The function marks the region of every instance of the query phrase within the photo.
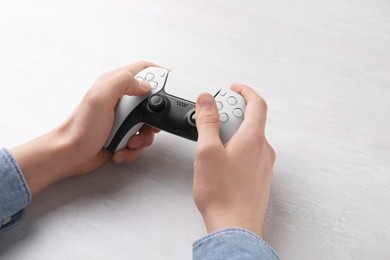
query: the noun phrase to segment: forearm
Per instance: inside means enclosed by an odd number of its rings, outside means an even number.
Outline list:
[[[66,137],[67,135],[62,134],[60,129],[56,129],[27,143],[21,145],[11,149],[11,152],[18,163],[33,196],[50,185],[68,177],[71,176],[76,169],[72,157],[72,142]]]
[[[80,104],[65,122],[58,128],[32,141],[14,148],[12,152],[20,166],[33,195],[54,183],[71,176],[85,174],[94,170],[113,158],[115,162],[130,163],[136,160],[141,153],[143,148],[151,144],[155,135],[152,129],[141,129],[140,134],[134,137],[139,144],[135,147],[129,147],[118,152],[113,155],[103,148],[111,130],[114,120],[114,109],[120,98],[125,95],[134,95],[143,96],[149,94],[151,89],[148,83],[138,81],[133,76],[143,69],[154,64],[146,62],[141,62],[104,74],[98,78],[94,85],[87,93]]]

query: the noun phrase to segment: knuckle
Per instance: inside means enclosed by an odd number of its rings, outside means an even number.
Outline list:
[[[105,98],[101,95],[99,91],[94,91],[91,89],[92,90],[88,91],[85,98],[88,104],[93,107],[100,107],[105,102]]]
[[[238,87],[241,88],[245,88],[252,89],[250,87],[244,84],[237,82],[236,82],[232,84],[231,87],[232,88]]]
[[[108,78],[106,77],[110,74],[107,72],[105,73],[104,73],[98,76],[96,80],[96,82],[98,82],[102,81],[106,78]]]
[[[116,75],[119,80],[122,81],[126,81],[132,78],[133,76],[129,71],[125,70],[122,70],[118,71]]]
[[[272,166],[275,162],[276,158],[276,153],[274,149],[271,145],[267,143],[267,152],[270,159],[270,161],[272,164]]]
[[[246,135],[248,139],[252,143],[257,144],[264,145],[265,140],[264,131],[261,129],[255,128],[251,128],[253,129],[248,130],[247,135]]]
[[[261,110],[264,111],[265,111],[265,113],[267,112],[268,108],[268,106],[266,102],[262,97],[258,96],[258,104]]]
[[[196,153],[197,157],[202,158],[210,159],[210,156],[214,156],[214,155],[218,154],[220,145],[216,142],[210,141],[211,142],[204,143],[200,145],[199,142],[196,148]]]
[[[257,153],[267,153],[267,146],[268,144],[263,132],[258,130],[253,129],[253,130],[248,131],[246,135],[242,137],[242,142],[248,145],[246,146],[248,147]]]
[[[234,89],[238,87],[243,87],[243,84],[235,82],[236,83],[234,83],[230,86],[231,90],[233,88]]]
[[[141,60],[135,63],[135,65],[142,67],[144,69],[148,67],[154,66],[154,65],[151,61],[145,60]]]

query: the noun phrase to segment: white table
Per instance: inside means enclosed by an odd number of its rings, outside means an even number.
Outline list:
[[[1,146],[13,147],[48,131],[64,120],[101,73],[143,58],[226,87],[235,82],[243,82],[257,89],[269,103],[267,136],[278,154],[264,236],[283,259],[390,259],[390,5],[387,0],[251,1],[172,1],[87,1],[17,1],[3,0],[0,4],[0,76]],[[160,133],[153,144],[137,163],[128,166],[108,165],[88,176],[67,180],[43,192],[34,199],[21,225],[0,235],[0,259],[190,259],[193,241],[205,234],[202,220],[192,200],[192,176],[195,143],[166,133]]]

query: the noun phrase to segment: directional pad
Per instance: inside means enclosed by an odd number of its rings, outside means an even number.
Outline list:
[[[158,80],[153,72],[148,72],[144,77],[138,76],[137,75],[136,79],[148,82],[153,90],[157,89],[159,85]],[[160,77],[165,77],[166,75],[165,71],[164,73],[161,73]]]
[[[227,122],[229,120],[229,116],[225,113],[221,113],[223,114],[220,114],[220,121],[223,123]]]
[[[148,82],[153,90],[157,88],[158,84],[158,83],[154,81],[149,81],[151,82]]]
[[[145,77],[145,80],[148,82],[152,81],[154,79],[155,75],[152,73],[147,73]]]
[[[235,105],[237,103],[237,99],[235,97],[231,96],[227,99],[227,103],[230,105]]]

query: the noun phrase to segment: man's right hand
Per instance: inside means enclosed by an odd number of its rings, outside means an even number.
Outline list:
[[[255,91],[248,87],[240,84],[235,84],[230,88],[244,97],[247,103],[244,119],[239,129],[227,144],[223,145],[219,136],[219,116],[213,96],[205,93],[198,97],[196,107],[196,122],[199,135],[196,150],[195,168],[193,190],[194,201],[203,217],[208,233],[221,229],[234,227],[247,229],[261,236],[269,195],[275,157],[275,152],[266,140],[264,131],[266,119],[267,107],[265,102]]]

